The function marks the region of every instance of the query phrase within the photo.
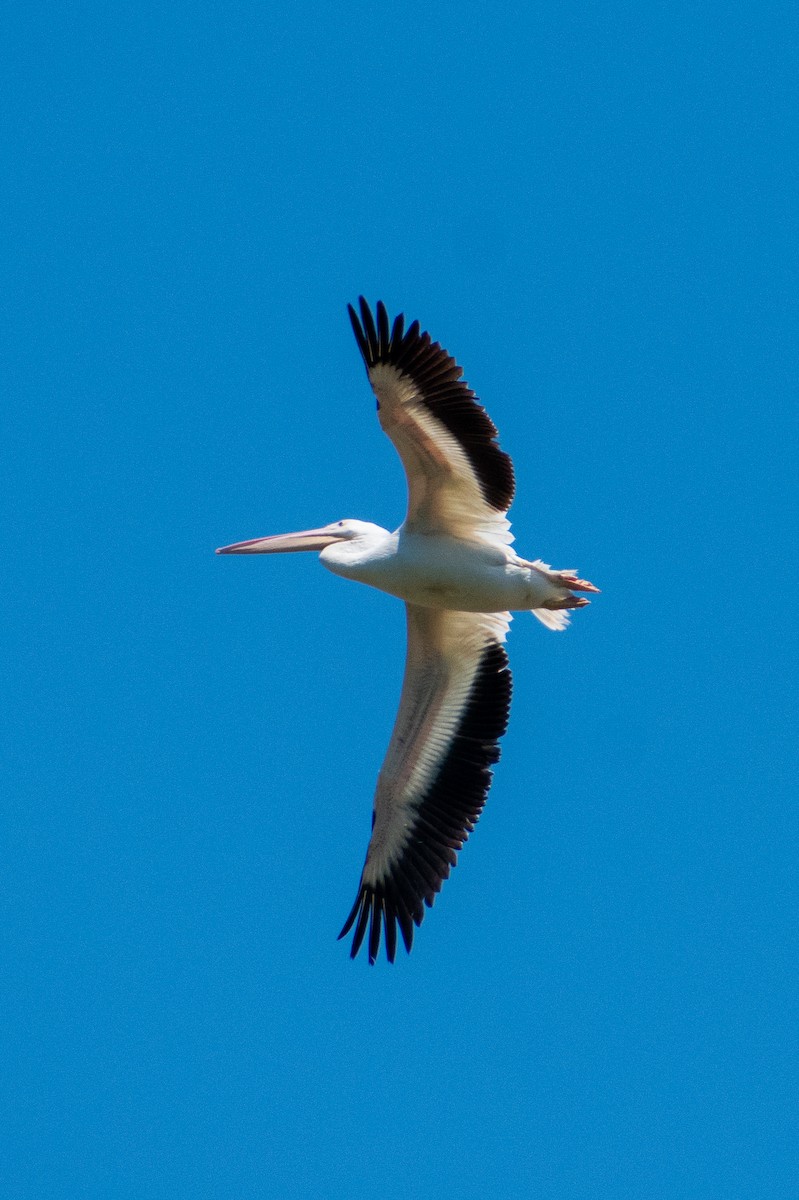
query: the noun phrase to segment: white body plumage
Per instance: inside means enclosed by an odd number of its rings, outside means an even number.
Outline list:
[[[487,538],[475,541],[433,533],[419,533],[402,527],[393,533],[367,522],[348,520],[334,526],[352,532],[349,540],[333,542],[321,551],[320,561],[332,573],[368,585],[413,604],[462,612],[545,611],[548,615],[571,594],[569,590],[543,563],[531,563],[521,559],[506,542],[491,544]]]

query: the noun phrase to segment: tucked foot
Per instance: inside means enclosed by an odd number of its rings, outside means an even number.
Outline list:
[[[594,593],[600,593],[599,589],[589,581],[579,579],[574,571],[553,571],[549,573],[552,581],[556,586],[562,586],[574,591],[582,591]]]
[[[549,610],[554,611],[566,609],[574,609],[588,606],[591,602],[585,597],[568,594],[567,595],[555,597],[544,602],[543,606]]]

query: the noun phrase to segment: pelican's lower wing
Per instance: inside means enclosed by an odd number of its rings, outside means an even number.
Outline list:
[[[355,926],[351,954],[355,957],[368,931],[369,962],[375,962],[383,929],[388,960],[395,960],[398,925],[408,952],[412,946],[414,924],[421,924],[425,905],[431,906],[483,808],[499,752],[498,741],[507,728],[511,693],[511,676],[503,644],[511,618],[509,613],[465,613],[407,605],[407,661],[399,710],[388,751],[378,779],[374,805],[372,833],[357,899],[339,937]]]

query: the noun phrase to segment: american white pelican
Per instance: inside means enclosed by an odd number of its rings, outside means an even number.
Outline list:
[[[350,956],[355,957],[368,931],[368,958],[374,964],[384,929],[386,957],[394,962],[398,927],[408,952],[426,905],[430,908],[483,808],[509,715],[512,682],[504,645],[513,609],[531,611],[548,629],[563,630],[568,623],[567,610],[589,604],[574,592],[599,590],[572,571],[553,571],[545,562],[523,560],[511,548],[512,537],[506,514],[515,492],[511,459],[497,446],[495,426],[464,380],[456,361],[415,322],[405,332],[403,314],[391,326],[383,303],[377,303],[377,323],[362,296],[359,315],[348,305],[352,325],[377,402],[379,421],[399,452],[408,482],[408,508],[404,523],[393,533],[371,523],[346,519],[313,530],[246,540],[217,550],[221,554],[247,554],[313,550],[332,573],[370,585],[406,601],[407,657],[398,715],[376,788],[371,837],[356,900],[339,937],[355,926]]]

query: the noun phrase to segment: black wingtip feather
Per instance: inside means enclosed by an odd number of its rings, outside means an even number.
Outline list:
[[[403,340],[404,315],[400,312],[395,319],[391,334],[391,347],[394,348]]]
[[[396,912],[397,920],[407,953],[410,954],[413,945],[414,933],[414,924],[411,916],[405,907],[401,899],[397,905]]]
[[[396,914],[386,909],[384,913],[386,955],[388,962],[394,963],[396,953],[397,935],[396,924],[397,918]]]
[[[365,361],[367,361],[369,352],[367,342],[358,317],[352,305],[348,304],[347,307],[353,331],[360,351]]]
[[[378,351],[378,342],[375,324],[371,311],[364,297],[360,295],[359,300],[359,304],[361,312],[361,318],[369,350],[370,358],[375,358]]]
[[[377,323],[378,345],[378,355],[381,360],[387,358],[389,354],[391,341],[389,331],[389,321],[386,309],[382,301],[379,301],[377,305]]]
[[[363,941],[369,919],[371,908],[368,897],[364,894],[361,901],[360,910],[355,928],[351,950],[351,958],[355,958],[360,948]]]
[[[343,927],[338,935],[337,940],[343,939],[352,927],[361,905],[362,901],[362,896],[360,892],[347,918]]]
[[[383,900],[381,895],[375,895],[371,907],[368,947],[368,958],[371,965],[375,964],[380,944],[382,915],[383,911]]]

